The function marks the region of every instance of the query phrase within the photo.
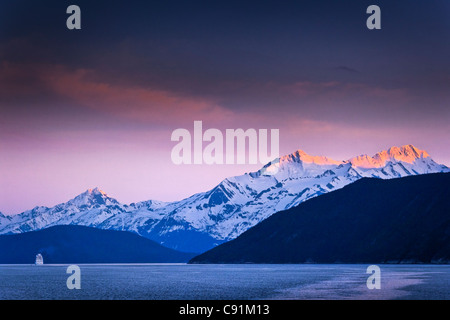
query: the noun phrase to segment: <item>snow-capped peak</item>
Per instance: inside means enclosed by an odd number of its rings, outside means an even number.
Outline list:
[[[261,169],[258,172],[262,175],[275,175],[281,179],[286,178],[289,176],[304,176],[316,175],[322,172],[322,168],[339,165],[344,163],[343,161],[339,161],[323,156],[312,156],[300,149],[290,154],[283,156],[272,161],[267,164]]]
[[[103,191],[97,187],[95,188],[86,190],[85,192],[79,195],[73,199],[68,202],[79,207],[81,206],[104,205],[118,204],[118,201],[110,197]]]
[[[345,161],[340,161],[324,156],[312,156],[300,149],[290,154],[280,157],[269,163],[260,170],[262,174],[272,175],[277,173],[285,168],[290,168],[292,172],[292,167],[301,165],[303,168],[307,168],[322,166],[331,166],[349,163],[354,167],[367,168],[379,168],[383,167],[389,162],[403,162],[411,164],[415,162],[418,159],[423,159],[431,157],[426,151],[419,149],[412,145],[406,145],[399,147],[394,146],[386,150],[381,151],[372,156],[372,157],[365,154],[357,156]]]
[[[276,212],[288,209],[312,198],[341,188],[364,177],[385,179],[398,178],[413,175],[442,172],[450,172],[450,168],[435,162],[426,152],[411,145],[392,147],[373,156],[361,155],[345,161],[337,161],[324,156],[311,156],[302,150],[298,150],[291,154],[275,159],[256,172],[228,178],[212,189],[175,202],[162,202],[148,201],[127,205],[121,204],[98,188],[89,189],[68,202],[60,204],[52,208],[40,207],[22,213],[8,220],[0,219],[0,234],[23,232],[60,224],[75,224],[115,230],[126,230],[139,233],[169,247],[190,252],[202,252],[221,242],[233,239],[243,232]]]
[[[86,192],[86,193],[94,195],[98,195],[99,194],[103,196],[104,196],[108,197],[107,196],[106,192],[103,191],[97,187],[96,187],[92,189],[88,189]]]
[[[409,163],[413,163],[416,159],[421,158],[425,158],[429,157],[429,155],[426,151],[418,149],[412,145],[404,145],[399,148],[397,147],[391,147],[387,152],[390,157],[399,161],[401,161]]]
[[[342,163],[342,161],[337,161],[332,159],[325,156],[312,156],[306,153],[306,152],[302,150],[298,150],[293,153],[285,156],[280,157],[280,164],[282,165],[286,163],[294,162],[298,162],[300,161],[304,163],[308,163],[320,165],[338,165]]]
[[[386,150],[377,153],[371,157],[367,155],[362,155],[349,159],[348,162],[352,164],[352,166],[356,167],[367,168],[380,168],[385,166],[389,162],[402,162],[412,164],[418,159],[424,159],[430,157],[428,153],[415,147],[412,145],[403,145],[405,146],[398,147],[394,146]]]

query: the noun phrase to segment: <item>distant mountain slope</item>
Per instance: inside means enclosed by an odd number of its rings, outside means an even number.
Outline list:
[[[34,263],[36,254],[41,253],[44,259],[44,263],[142,263],[165,262],[187,262],[193,255],[166,248],[150,240],[129,232],[105,230],[81,226],[57,226],[41,230],[12,235],[0,235],[0,264],[27,264]]]
[[[0,234],[18,233],[41,229],[56,225],[76,224],[106,229],[131,231],[153,240],[168,247],[187,252],[203,252],[221,243],[233,239],[248,229],[276,212],[288,209],[316,196],[339,189],[364,177],[374,177],[384,179],[439,172],[450,172],[449,168],[434,161],[426,152],[411,145],[394,147],[376,154],[372,157],[365,155],[358,156],[345,161],[338,161],[322,156],[312,156],[300,150],[272,161],[258,171],[226,179],[209,191],[196,194],[183,200],[168,203],[151,200],[127,205],[122,204],[97,188],[88,190],[71,200],[51,208],[38,207],[0,221]]]
[[[5,226],[10,223],[10,217],[3,215],[1,211],[0,214],[0,228],[1,230],[2,226]]]
[[[277,213],[245,232],[236,239],[221,245],[192,259],[190,263],[303,263],[307,262],[328,263],[411,263],[450,263],[450,173],[415,176],[389,180],[371,179],[362,179],[337,191],[329,193],[305,202],[296,207]]]

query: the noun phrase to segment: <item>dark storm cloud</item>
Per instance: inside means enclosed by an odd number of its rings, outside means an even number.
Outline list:
[[[82,8],[82,30],[70,31],[65,28],[65,10],[71,1],[24,1],[5,2],[1,15],[0,56],[3,62],[29,64],[33,73],[33,64],[62,65],[69,72],[87,68],[95,81],[119,86],[149,88],[153,90],[163,90],[187,97],[212,99],[230,110],[252,109],[268,110],[281,106],[288,111],[304,110],[309,116],[317,117],[327,113],[332,117],[338,105],[342,114],[347,110],[355,117],[366,118],[367,114],[361,111],[355,113],[355,102],[366,104],[374,90],[394,92],[399,90],[416,98],[416,103],[400,103],[397,99],[382,102],[386,109],[393,104],[407,112],[418,114],[423,110],[421,102],[430,101],[431,96],[441,98],[427,107],[437,113],[446,112],[450,67],[447,60],[450,55],[448,14],[449,6],[447,1],[408,2],[376,1],[382,10],[382,30],[370,31],[364,26],[367,16],[365,10],[371,1],[288,1],[281,4],[276,1],[74,1]],[[336,82],[347,89],[359,84],[368,90],[356,92],[350,104],[347,98],[332,104],[314,100],[314,95],[327,95],[330,91],[310,92],[307,101],[285,90],[305,81],[320,88],[323,83]],[[47,92],[46,99],[52,99],[52,94]],[[30,82],[29,87],[40,88]]]
[[[336,69],[341,70],[347,72],[354,73],[358,73],[359,71],[353,68],[346,66],[340,66],[336,67]]]
[[[19,212],[37,205],[54,205],[79,191],[99,184],[122,195],[125,202],[153,199],[174,200],[194,193],[206,190],[225,177],[242,173],[241,168],[221,167],[174,168],[170,160],[171,148],[170,133],[178,127],[192,128],[193,120],[203,120],[205,128],[280,128],[280,152],[285,153],[301,148],[308,152],[344,159],[362,152],[371,154],[394,145],[413,144],[428,151],[437,162],[450,163],[450,154],[447,147],[450,97],[450,0],[415,1],[403,0],[294,0],[290,1],[210,0],[130,0],[126,1],[86,0],[0,0],[0,181],[1,211]],[[382,13],[382,30],[368,30],[366,8],[373,4],[380,5]],[[80,5],[82,30],[66,29],[66,8],[73,4]]]

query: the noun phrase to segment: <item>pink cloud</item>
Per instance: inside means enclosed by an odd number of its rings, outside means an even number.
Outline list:
[[[213,99],[184,96],[175,92],[148,87],[129,86],[112,84],[105,81],[93,80],[99,78],[94,70],[82,69],[71,70],[60,65],[26,64],[16,64],[3,61],[0,66],[0,92],[4,99],[8,96],[10,101],[19,99],[27,95],[37,95],[44,92],[68,98],[83,107],[89,108],[118,117],[146,123],[163,125],[180,123],[190,120],[200,119],[213,122],[231,118],[233,113],[217,104]]]
[[[186,97],[178,95],[172,92],[150,88],[140,87],[128,87],[113,85],[106,82],[93,81],[89,75],[94,71],[87,70],[77,70],[72,73],[63,71],[46,78],[48,85],[59,94],[69,97],[89,107],[103,112],[110,113],[119,117],[130,118],[134,120],[156,123],[172,123],[189,118],[193,118],[201,116],[204,119],[215,119],[218,117],[223,117],[230,116],[230,112],[220,107],[213,101],[205,99]]]

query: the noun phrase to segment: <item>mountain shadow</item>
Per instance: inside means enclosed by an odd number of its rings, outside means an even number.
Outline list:
[[[164,247],[157,243],[133,233],[124,231],[103,230],[84,226],[62,225],[45,229],[18,234],[0,236],[0,264],[29,264],[35,262],[35,257],[38,253],[42,254],[45,263],[150,263],[187,262],[195,254],[185,253]]]
[[[221,245],[193,258],[189,263],[450,263],[450,173],[438,173],[387,180],[372,178],[364,178],[339,190],[316,197],[288,210],[277,213],[248,230],[235,239]]]

